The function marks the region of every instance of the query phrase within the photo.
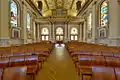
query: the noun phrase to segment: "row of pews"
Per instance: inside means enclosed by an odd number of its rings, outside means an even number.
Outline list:
[[[0,47],[0,80],[32,80],[36,79],[34,77],[42,67],[43,64],[46,59],[47,61],[47,59],[50,55],[53,48],[53,44],[49,41],[41,41],[43,42],[35,43],[27,44],[16,46],[4,47]]]
[[[92,44],[85,43],[83,42],[72,41],[68,43],[67,42],[66,47],[75,65],[76,70],[81,79],[82,80],[120,80],[120,47],[115,47],[109,46],[109,47],[104,45]]]

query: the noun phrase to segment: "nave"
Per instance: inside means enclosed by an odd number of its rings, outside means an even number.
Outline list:
[[[43,67],[36,77],[36,79],[34,80],[79,80],[77,75],[76,70],[72,61],[72,60],[67,51],[64,44],[61,46],[60,46],[57,44],[56,44],[54,49],[48,60],[44,63]]]
[[[71,41],[65,44],[65,45],[60,43],[56,45],[56,43],[52,43],[49,41],[43,41],[43,42],[28,44],[21,45],[17,46],[4,47],[0,47],[0,80],[116,80],[120,80],[120,47],[117,47],[94,44],[87,43],[75,41]]]

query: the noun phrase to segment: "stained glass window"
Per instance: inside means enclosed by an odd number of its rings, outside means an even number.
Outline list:
[[[101,27],[106,27],[108,24],[108,1],[106,0],[101,4],[101,12],[100,10],[101,14],[100,16],[101,20],[100,23]]]
[[[10,0],[10,12],[11,18],[10,23],[12,27],[17,27],[18,23],[18,10],[16,2],[12,0]]]

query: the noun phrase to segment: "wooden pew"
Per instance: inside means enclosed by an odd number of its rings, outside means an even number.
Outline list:
[[[0,80],[3,80],[3,68],[0,68]]]
[[[106,67],[92,67],[93,79],[94,80],[117,80],[115,74],[114,68]]]
[[[115,68],[115,72],[116,80],[120,80],[120,68]]]
[[[6,68],[4,69],[3,80],[26,80],[27,77],[26,73],[27,71],[27,67],[9,67],[11,68]]]
[[[7,57],[3,57],[5,58],[0,58],[0,68],[5,68],[9,66],[9,58]]]
[[[15,68],[17,67],[21,67],[19,68],[26,67],[26,72],[25,72],[27,75],[28,80],[34,80],[34,77],[37,73],[42,67],[43,62],[47,59],[47,56],[48,58],[52,50],[53,46],[53,44],[48,41],[49,42],[44,42],[36,43],[28,44],[17,46],[4,47],[0,47],[0,68],[4,68],[6,70],[2,72],[4,73],[5,71],[5,74],[3,74],[3,79],[1,80],[25,80],[21,78],[20,79],[14,78],[17,76],[17,72],[15,76],[15,74],[16,70],[20,70]],[[13,74],[10,76],[8,75],[9,72],[9,74]],[[7,78],[5,77],[6,75],[7,77]],[[12,76],[14,77],[12,78],[11,76]],[[0,76],[2,75],[1,73]],[[13,69],[13,73],[12,71]],[[7,74],[7,70],[8,72]]]
[[[9,67],[21,66],[24,66],[25,64],[25,56],[12,56],[11,58],[10,56]]]
[[[67,42],[66,47],[70,55],[74,62],[76,69],[78,73],[78,75],[83,74],[88,74],[86,79],[89,78],[91,78],[90,76],[92,75],[92,79],[88,79],[91,80],[120,80],[120,67],[119,69],[120,65],[120,47],[115,47],[102,45],[94,44],[83,43],[83,42],[72,41],[68,43]],[[84,80],[85,78],[84,76],[80,76],[82,77],[82,80]],[[92,73],[87,73],[87,72],[91,72]],[[87,68],[85,67],[86,65],[87,67]],[[91,70],[90,68],[91,66]]]
[[[79,69],[79,75],[81,79],[82,77],[82,80],[86,79],[85,80],[87,79],[90,80],[119,80],[120,78],[120,73],[119,75],[120,69],[118,68],[107,67],[95,66],[80,66]]]

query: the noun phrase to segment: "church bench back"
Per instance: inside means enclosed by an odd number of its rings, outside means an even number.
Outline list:
[[[27,71],[27,67],[9,67],[11,68],[6,68],[4,69],[3,80],[26,80],[27,77],[26,73]]]

